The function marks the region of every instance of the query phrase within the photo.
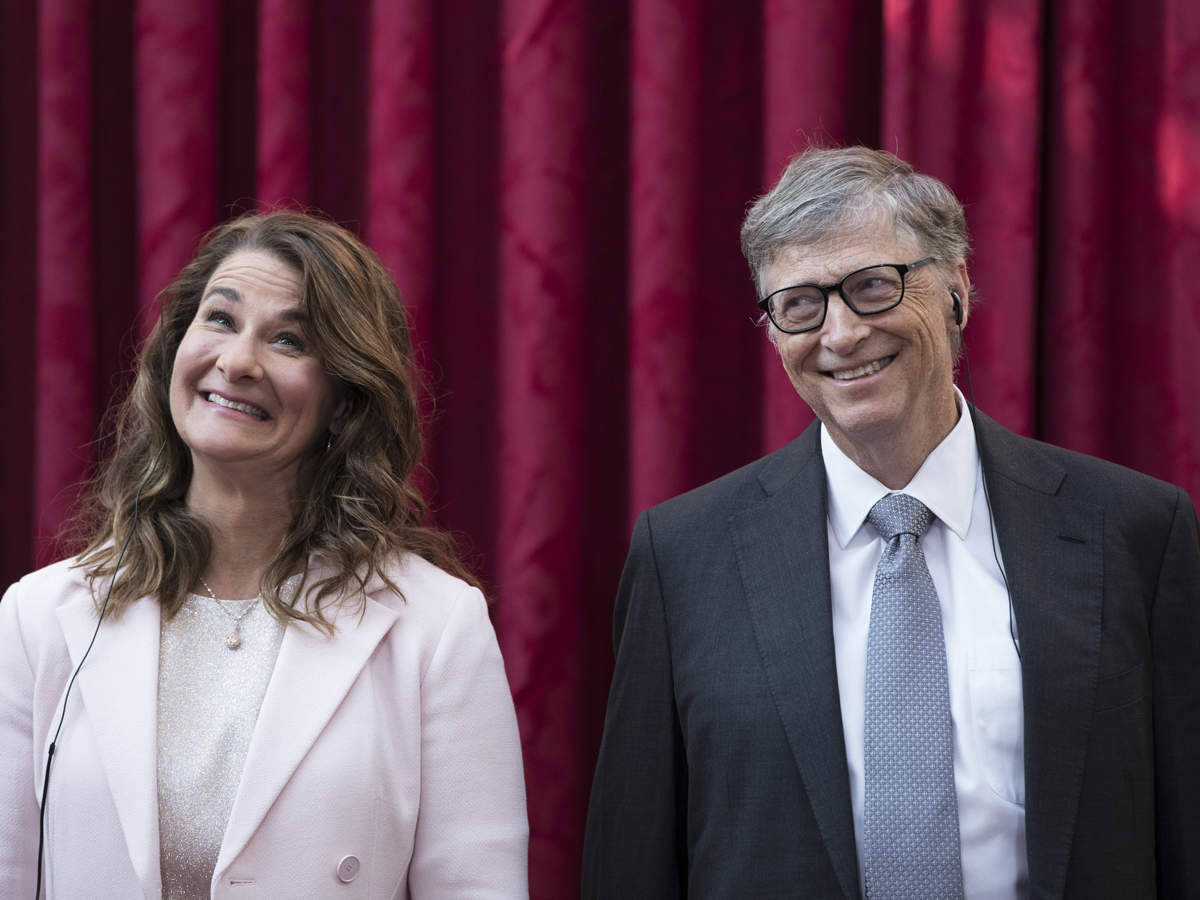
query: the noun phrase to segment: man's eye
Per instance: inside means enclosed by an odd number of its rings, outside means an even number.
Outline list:
[[[807,294],[797,294],[788,296],[784,298],[784,308],[788,310],[805,310],[821,304],[822,298],[815,295]]]

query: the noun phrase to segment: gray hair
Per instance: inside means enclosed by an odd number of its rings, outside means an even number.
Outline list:
[[[916,172],[908,163],[885,151],[857,146],[833,149],[811,148],[793,157],[776,185],[752,204],[741,228],[741,245],[760,297],[764,291],[763,273],[781,251],[788,247],[817,245],[843,231],[867,224],[882,211],[888,215],[895,226],[911,234],[920,243],[923,252],[948,265],[967,258],[971,248],[962,206],[948,187],[937,179]]]

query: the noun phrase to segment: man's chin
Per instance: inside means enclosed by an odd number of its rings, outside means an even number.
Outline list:
[[[831,434],[842,438],[839,442],[870,449],[882,442],[893,440],[904,426],[903,419],[887,403],[856,403],[851,408],[843,409],[832,407],[823,415],[817,414]]]

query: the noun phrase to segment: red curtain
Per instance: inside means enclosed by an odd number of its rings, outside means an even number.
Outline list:
[[[463,536],[490,588],[523,736],[529,793],[533,896],[553,899],[575,894],[583,818],[611,664],[609,617],[630,523],[637,511],[782,445],[810,420],[753,320],[755,297],[737,248],[743,209],[808,141],[880,145],[947,181],[965,202],[977,249],[971,268],[979,299],[967,333],[978,405],[1016,430],[1117,461],[1184,485],[1200,500],[1200,392],[1195,383],[1200,307],[1200,6],[1188,0],[1006,0],[987,4],[939,0],[674,0],[469,2],[465,0],[104,0],[9,0],[0,7],[3,420],[3,582],[54,555],[53,536],[92,462],[98,417],[126,382],[134,349],[156,312],[155,296],[210,225],[240,211],[289,200],[322,210],[356,230],[382,255],[406,295],[431,389],[427,481],[442,523]]]

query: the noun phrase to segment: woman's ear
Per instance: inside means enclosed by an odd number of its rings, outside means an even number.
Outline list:
[[[345,426],[347,418],[351,408],[351,401],[347,391],[343,393],[336,406],[329,424],[329,430],[331,434],[336,435],[340,434]]]

